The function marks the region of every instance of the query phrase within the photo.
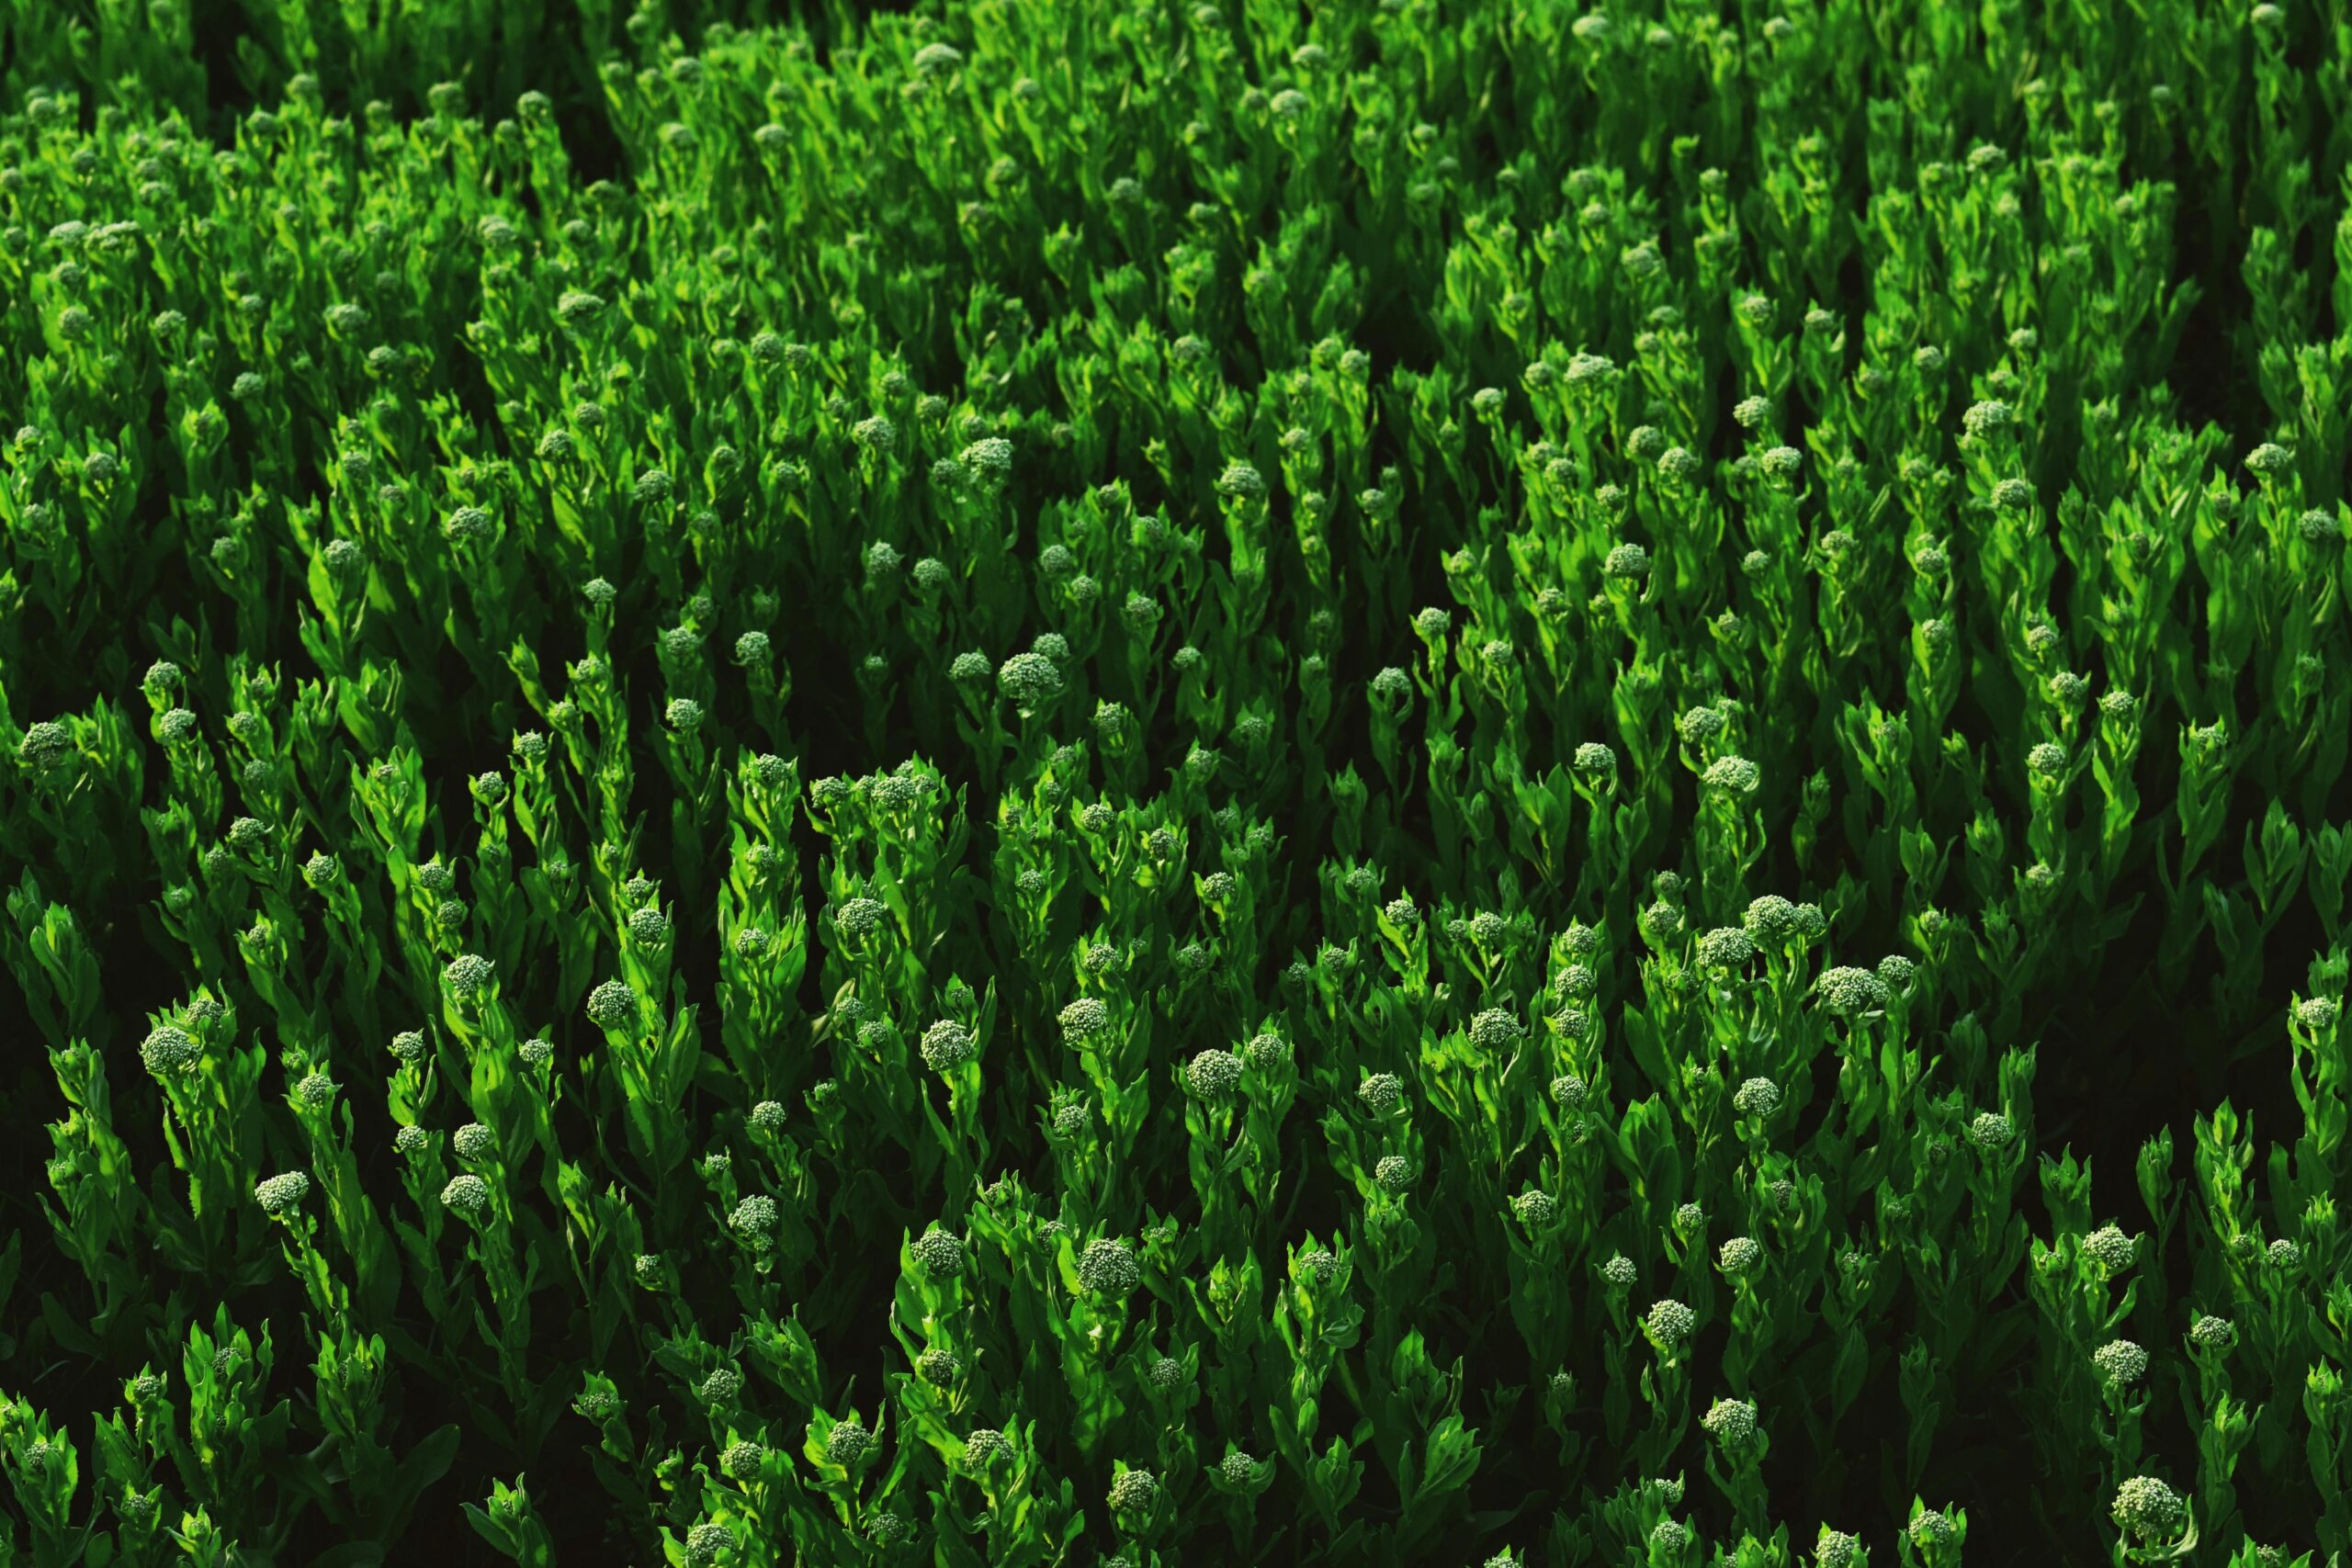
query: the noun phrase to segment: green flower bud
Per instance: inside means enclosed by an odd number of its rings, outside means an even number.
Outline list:
[[[2138,1382],[2147,1370],[2149,1356],[2144,1348],[2129,1340],[2116,1339],[2102,1346],[2092,1355],[2093,1365],[2102,1383],[2111,1389],[2122,1389]]]
[[[1955,1528],[1947,1517],[1936,1510],[1924,1510],[1909,1523],[1907,1533],[1913,1544],[1922,1549],[1949,1543],[1956,1533]]]
[[[478,1215],[490,1202],[492,1194],[487,1183],[479,1176],[469,1173],[462,1173],[453,1178],[443,1189],[440,1198],[445,1207],[469,1216]]]
[[[910,1252],[917,1264],[927,1275],[935,1280],[950,1279],[963,1274],[966,1265],[966,1249],[962,1237],[933,1225],[911,1245]]]
[[[1114,1480],[1108,1495],[1109,1505],[1114,1512],[1136,1512],[1149,1509],[1159,1499],[1160,1489],[1158,1480],[1151,1472],[1140,1470],[1125,1470]]]
[[[1757,1429],[1757,1408],[1751,1402],[1721,1398],[1714,1402],[1702,1420],[1701,1425],[1726,1449],[1741,1449],[1754,1438]]]
[[[1077,1266],[1080,1288],[1089,1293],[1119,1296],[1133,1291],[1140,1281],[1139,1269],[1126,1242],[1115,1239],[1097,1239],[1087,1243]]]
[[[1187,1081],[1194,1093],[1206,1098],[1227,1092],[1238,1085],[1243,1071],[1243,1062],[1237,1054],[1220,1049],[1212,1048],[1197,1053],[1186,1068]]]
[[[2110,1275],[2130,1268],[2136,1258],[2136,1242],[2110,1224],[2089,1234],[2081,1243],[2081,1252],[2086,1258]]]
[[[2114,1521],[2136,1540],[2143,1543],[2168,1540],[2179,1533],[2187,1517],[2187,1506],[2167,1484],[2152,1477],[2139,1476],[2125,1480],[2119,1488],[2111,1509]]]
[[[282,1215],[296,1207],[308,1195],[311,1186],[310,1177],[302,1171],[291,1171],[262,1180],[254,1189],[255,1200],[265,1213],[273,1216]]]
[[[824,1446],[828,1461],[845,1468],[853,1467],[866,1455],[872,1446],[872,1437],[860,1423],[852,1420],[837,1423],[828,1433]]]
[[[1645,1327],[1653,1339],[1668,1346],[1679,1345],[1687,1340],[1697,1325],[1695,1315],[1685,1304],[1671,1299],[1663,1299],[1653,1304],[1645,1316]]]

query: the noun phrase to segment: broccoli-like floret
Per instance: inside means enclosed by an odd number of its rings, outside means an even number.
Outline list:
[[[1614,751],[1603,742],[1587,741],[1579,744],[1573,754],[1572,766],[1577,773],[1594,777],[1613,773],[1618,762]]]
[[[2137,1382],[2146,1371],[2149,1360],[2148,1352],[2135,1342],[2117,1338],[2101,1346],[2092,1355],[2093,1365],[2103,1384],[2112,1389],[2121,1389]]]
[[[824,1446],[828,1460],[845,1468],[853,1467],[866,1455],[872,1445],[872,1437],[860,1422],[853,1419],[837,1423],[829,1430]]]
[[[1718,1251],[1719,1265],[1725,1273],[1738,1274],[1751,1270],[1760,1263],[1762,1256],[1761,1248],[1754,1239],[1747,1236],[1735,1236],[1725,1241]]]
[[[185,1031],[175,1026],[166,1025],[151,1032],[141,1047],[141,1061],[151,1074],[160,1078],[186,1072],[201,1054],[196,1041]]]
[[[1194,1093],[1205,1097],[1228,1092],[1238,1083],[1243,1072],[1243,1062],[1238,1055],[1222,1049],[1211,1048],[1196,1054],[1186,1068],[1187,1081]]]
[[[1012,464],[1013,449],[1011,442],[1001,437],[991,436],[979,439],[964,447],[959,455],[959,461],[966,469],[985,479],[1001,479],[1009,474]]]
[[[470,1160],[488,1160],[496,1153],[496,1139],[490,1128],[478,1122],[469,1122],[457,1129],[452,1138],[452,1145],[459,1157]]]
[[[1065,685],[1063,674],[1054,660],[1043,653],[1034,650],[1012,655],[999,667],[997,673],[999,691],[1024,716],[1032,714],[1060,696]]]
[[[1471,1043],[1480,1050],[1498,1053],[1508,1050],[1517,1043],[1522,1032],[1520,1021],[1510,1012],[1498,1009],[1487,1009],[1473,1017],[1468,1032]]]
[[[1645,1316],[1645,1327],[1653,1339],[1666,1345],[1678,1345],[1688,1339],[1697,1325],[1695,1315],[1686,1304],[1672,1299],[1662,1299],[1653,1304]]]
[[[1726,754],[1711,762],[1702,775],[1702,782],[1709,789],[1726,794],[1743,794],[1754,792],[1761,778],[1757,765],[1746,758]]]
[[[302,1171],[290,1171],[262,1180],[254,1189],[255,1200],[265,1213],[277,1216],[292,1210],[308,1195],[311,1186],[310,1177]]]
[[[878,932],[882,928],[888,914],[886,907],[877,900],[861,897],[849,898],[836,907],[833,912],[833,922],[836,930],[852,941],[863,940]]]
[[[1820,1529],[1814,1551],[1816,1568],[1853,1568],[1860,1551],[1860,1542],[1856,1537],[1824,1525]]]
[[[1694,949],[1697,961],[1706,967],[1722,970],[1738,969],[1749,963],[1755,955],[1755,946],[1746,931],[1735,927],[1721,927],[1703,933],[1698,939]]]
[[[2118,1525],[2141,1542],[2166,1540],[2177,1534],[2186,1519],[2187,1508],[2179,1496],[2165,1483],[2149,1476],[2135,1476],[2121,1483],[2112,1505],[2112,1516]]]
[[[721,1554],[734,1544],[732,1536],[722,1523],[706,1520],[694,1525],[687,1532],[685,1546],[689,1568],[705,1568],[716,1562]]]
[[[1289,1043],[1278,1034],[1267,1031],[1255,1035],[1243,1046],[1241,1054],[1250,1066],[1261,1072],[1272,1072],[1290,1057]]]
[[[1702,1420],[1701,1426],[1728,1449],[1743,1448],[1754,1438],[1757,1428],[1757,1408],[1751,1402],[1730,1399],[1719,1399],[1713,1403]]]
[[[763,1194],[755,1194],[742,1198],[735,1206],[729,1216],[730,1228],[756,1250],[763,1251],[773,1245],[773,1234],[778,1219],[778,1208],[773,1199]]]
[[[493,979],[494,966],[489,959],[474,954],[462,954],[450,962],[445,970],[444,979],[452,996],[462,1001],[470,1001],[488,989]]]
[[[1778,1085],[1770,1077],[1750,1077],[1741,1084],[1733,1098],[1735,1109],[1741,1114],[1760,1120],[1770,1117],[1781,1102],[1781,1095]]]
[[[1969,436],[1981,437],[1994,432],[2010,428],[2015,423],[2014,412],[2007,403],[1996,400],[1985,400],[1972,404],[1963,415],[1963,428]]]
[[[1080,1256],[1077,1269],[1080,1288],[1091,1294],[1124,1295],[1136,1287],[1141,1274],[1128,1244],[1120,1239],[1100,1238],[1088,1242]]]
[[[1835,1015],[1851,1017],[1883,1008],[1888,999],[1884,985],[1871,971],[1850,966],[1838,966],[1824,972],[1815,983],[1825,1007]]]
[[[945,1074],[969,1061],[974,1054],[975,1043],[969,1031],[955,1020],[941,1020],[931,1025],[922,1035],[920,1048],[924,1060],[935,1072]]]
[[[1743,929],[1759,944],[1783,942],[1797,934],[1799,927],[1797,906],[1788,899],[1777,895],[1766,895],[1751,901],[1742,919]]]
[[[1122,1472],[1114,1481],[1108,1494],[1109,1504],[1114,1512],[1134,1512],[1148,1510],[1159,1499],[1160,1488],[1155,1474],[1146,1471],[1130,1469]]]
[[[1109,1010],[1102,1001],[1094,998],[1081,998],[1063,1007],[1057,1018],[1066,1042],[1074,1043],[1091,1039],[1107,1030],[1110,1025]]]
[[[2205,1314],[2195,1320],[2189,1332],[2190,1342],[2199,1348],[2224,1353],[2234,1347],[2238,1336],[2233,1325],[2229,1319]]]
[[[1685,743],[1696,747],[1716,739],[1723,733],[1728,722],[1724,713],[1715,707],[1703,705],[1686,711],[1677,721],[1678,733]]]
[[[489,1186],[480,1176],[469,1173],[462,1173],[451,1179],[440,1193],[440,1200],[447,1208],[467,1215],[477,1215],[489,1204],[492,1195]]]
[[[1967,1134],[1970,1142],[1979,1148],[1990,1152],[2006,1146],[2014,1138],[2014,1126],[2007,1116],[1997,1111],[1985,1111],[1978,1114],[1970,1123]]]
[[[2278,445],[2267,442],[2259,445],[2245,458],[2245,468],[2265,479],[2285,473],[2291,468],[2293,461],[2292,454]]]
[[[2080,1249],[2084,1257],[2111,1275],[2130,1268],[2135,1259],[2137,1249],[2135,1241],[2111,1224],[2091,1233],[2083,1239]]]
[[[935,1280],[950,1279],[963,1274],[966,1266],[967,1253],[964,1240],[954,1233],[933,1225],[911,1244],[910,1250],[912,1258],[924,1273]]]
[[[1957,1532],[1951,1519],[1939,1511],[1929,1509],[1921,1511],[1909,1524],[1907,1533],[1914,1545],[1922,1548],[1948,1543]]]

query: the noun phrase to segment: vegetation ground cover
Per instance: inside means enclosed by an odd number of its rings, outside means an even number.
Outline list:
[[[1538,0],[944,0],[910,10],[309,0],[7,1],[0,22],[0,988],[14,1032],[0,1156],[0,1562],[361,1565],[440,1553],[539,1562],[1580,1564],[2338,1563],[2352,1547],[2346,986],[2352,15],[2340,5],[1538,4]]]

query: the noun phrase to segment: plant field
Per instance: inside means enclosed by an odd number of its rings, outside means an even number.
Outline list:
[[[2352,3],[1817,0],[927,0],[915,10],[596,0],[0,0],[0,1564],[407,1564],[1853,1568],[2352,1562],[2352,1032],[2341,1021],[2352,941]]]

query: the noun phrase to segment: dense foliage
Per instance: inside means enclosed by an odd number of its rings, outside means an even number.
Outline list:
[[[1589,13],[1544,0],[948,0],[910,17],[590,3],[0,3],[0,998],[12,1034],[0,1287],[0,1562],[363,1565],[443,1556],[693,1564],[1648,1564],[2340,1563],[2352,1549],[2352,1251],[2334,1202],[2351,1159],[2346,457],[2352,447],[2352,11],[2344,6],[1652,0]]]

